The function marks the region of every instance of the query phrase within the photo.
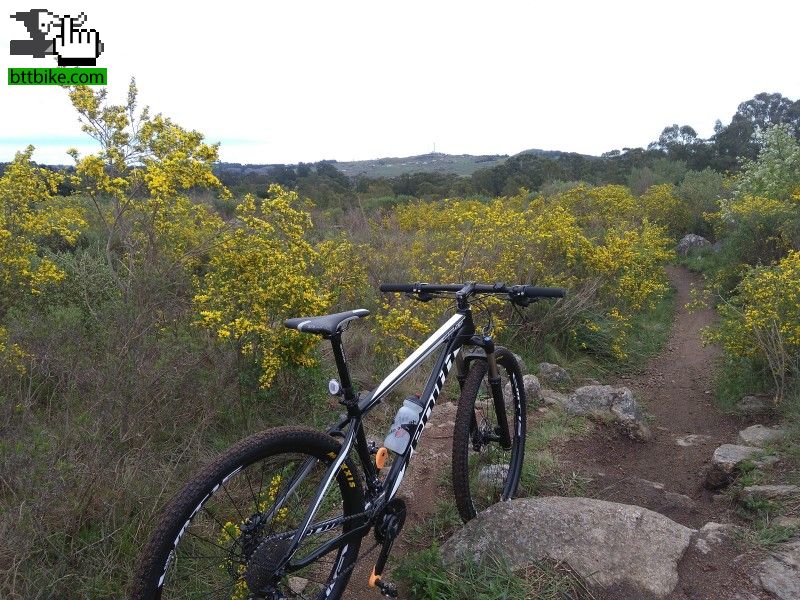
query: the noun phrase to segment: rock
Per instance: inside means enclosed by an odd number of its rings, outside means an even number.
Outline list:
[[[643,414],[635,400],[632,391],[626,387],[615,388],[608,385],[589,385],[578,388],[573,394],[569,396],[564,406],[566,412],[578,415],[587,415],[604,420],[609,419],[619,425],[625,434],[634,439],[645,441],[652,437],[649,429],[645,423]]]
[[[735,406],[735,412],[745,416],[752,416],[764,414],[770,412],[772,405],[768,400],[757,396],[749,395],[743,397]]]
[[[568,395],[551,389],[543,388],[541,391],[542,401],[545,405],[552,406],[557,406],[563,408],[566,404],[568,400]]]
[[[771,552],[771,556],[761,562],[754,580],[765,590],[780,600],[797,600],[800,596],[800,540],[780,544]]]
[[[700,248],[711,246],[711,243],[704,237],[694,234],[688,234],[681,239],[676,248],[676,253],[680,256],[684,257]]]
[[[533,375],[527,374],[523,376],[523,383],[526,400],[530,403],[539,403],[542,398],[541,386],[537,377]],[[510,406],[512,395],[511,388],[511,384],[509,381],[504,388],[504,397],[507,406]]]
[[[306,579],[301,577],[293,576],[288,577],[288,585],[293,594],[298,595],[302,594],[310,581]]]
[[[771,456],[760,456],[763,452],[760,448],[729,444],[724,444],[714,451],[711,464],[706,475],[706,484],[710,489],[714,489],[725,486],[732,480],[739,465],[747,460],[753,460],[757,466],[766,466],[777,461],[777,457]]]
[[[711,441],[712,437],[707,435],[695,434],[690,434],[680,437],[676,438],[675,443],[680,446],[684,447],[688,447],[707,443]]]
[[[779,527],[790,528],[796,529],[800,527],[800,517],[787,516],[783,515],[776,518],[772,521],[772,524]]]
[[[756,497],[775,500],[795,498],[800,497],[800,487],[793,485],[755,485],[744,487],[742,491],[745,498],[754,498]]]
[[[549,559],[559,563],[565,563],[594,587],[605,588],[620,586],[635,590],[638,598],[647,597],[665,598],[673,591],[678,581],[677,564],[688,547],[695,531],[652,511],[639,507],[586,498],[542,497],[518,499],[508,502],[495,504],[468,523],[442,546],[442,556],[445,564],[452,565],[467,560],[480,561],[494,553],[501,553],[513,568],[521,568],[535,560]]]
[[[568,382],[570,378],[566,370],[557,364],[543,362],[538,364],[537,368],[539,377],[546,382],[553,384],[563,384]]]
[[[771,443],[781,439],[785,434],[785,430],[779,427],[768,427],[758,424],[749,427],[739,432],[738,442],[744,445],[757,447],[761,448]]]
[[[490,487],[490,488],[497,487],[502,488],[504,482],[509,470],[509,465],[505,464],[494,464],[483,467],[478,474],[478,481],[481,486]]]
[[[692,540],[692,545],[702,554],[707,554],[712,551],[714,546],[718,546],[731,541],[737,529],[735,525],[710,522],[697,531]]]

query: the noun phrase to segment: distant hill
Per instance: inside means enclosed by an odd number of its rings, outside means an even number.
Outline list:
[[[385,177],[390,178],[405,174],[418,173],[432,173],[455,174],[461,176],[468,176],[478,170],[497,166],[505,162],[510,156],[502,154],[484,155],[430,153],[421,155],[404,157],[389,157],[358,161],[324,160],[349,177],[365,176],[371,178]],[[282,165],[219,163],[217,167],[219,171],[233,171],[241,174],[266,173],[272,168],[289,167],[293,165]],[[566,154],[566,152],[536,149],[528,149],[519,153],[556,159]]]
[[[505,161],[509,155],[483,155],[477,156],[465,154],[459,155],[453,155],[441,153],[431,153],[422,155],[406,157],[391,157],[369,160],[346,162],[336,161],[332,163],[338,169],[349,176],[386,177],[394,177],[402,174],[423,172],[450,173],[465,176],[470,175],[476,170],[495,166]]]

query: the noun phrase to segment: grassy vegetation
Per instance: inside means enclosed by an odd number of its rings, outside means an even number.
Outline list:
[[[559,443],[586,432],[591,426],[588,420],[582,417],[574,417],[557,410],[551,410],[546,413],[543,419],[537,420],[534,426],[529,427],[526,442],[526,456],[521,475],[519,496],[534,496],[543,491],[560,495],[579,495],[583,492],[588,481],[577,473],[563,474],[553,452]]]
[[[481,563],[466,563],[457,569],[447,568],[442,562],[438,545],[407,556],[393,573],[406,585],[410,598],[432,600],[506,600],[511,598],[523,600],[566,600],[589,599],[593,597],[581,580],[563,566],[555,565],[543,561],[533,563],[520,570],[513,570],[504,560],[497,558]]]

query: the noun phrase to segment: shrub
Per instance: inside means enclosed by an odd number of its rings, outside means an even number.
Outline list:
[[[791,375],[796,375],[800,366],[800,252],[792,251],[774,266],[752,268],[745,276],[736,289],[732,299],[720,305],[720,322],[717,327],[708,331],[707,336],[711,341],[719,342],[729,355],[743,358],[760,359],[767,364],[774,380],[777,399],[781,399],[785,393],[788,379]]]

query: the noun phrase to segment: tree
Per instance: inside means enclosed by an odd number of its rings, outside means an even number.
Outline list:
[[[223,198],[230,195],[211,170],[218,157],[218,144],[207,145],[201,133],[184,129],[160,114],[151,117],[148,107],[137,112],[137,88],[133,79],[129,86],[126,104],[108,104],[106,89],[94,91],[84,86],[69,89],[69,97],[79,116],[83,131],[99,142],[101,151],[81,158],[75,149],[68,151],[76,163],[75,183],[78,191],[88,198],[104,231],[106,260],[120,290],[127,294],[137,267],[157,256],[167,256],[176,267],[191,267],[224,226],[224,222],[206,206],[192,201],[182,193],[202,187],[218,190]]]
[[[794,101],[779,94],[760,93],[753,98],[740,104],[729,125],[723,128],[719,122],[715,127],[715,134],[712,139],[716,150],[715,168],[722,170],[731,170],[735,168],[739,158],[755,159],[760,148],[760,141],[766,130],[775,125],[787,125],[794,138],[800,139],[800,100]]]
[[[743,163],[741,175],[736,184],[736,191],[742,195],[761,196],[786,201],[800,190],[800,142],[793,136],[791,125],[775,125],[759,136],[762,148],[756,160],[748,160]]]

